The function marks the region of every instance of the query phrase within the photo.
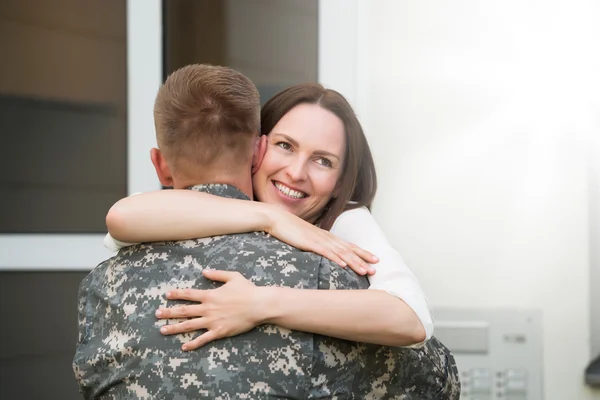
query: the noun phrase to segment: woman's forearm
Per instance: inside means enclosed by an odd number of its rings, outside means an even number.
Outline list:
[[[280,287],[261,287],[262,294],[261,321],[265,323],[272,323],[291,329],[305,331],[350,340],[392,346],[407,346],[425,341],[426,334],[422,324],[412,309],[401,300],[383,291],[377,290],[304,290]]]
[[[107,227],[112,237],[118,240],[128,242],[147,242],[167,240],[180,240],[226,234],[266,230],[270,224],[268,205],[257,202],[225,198],[195,191],[171,189],[145,193],[121,199],[111,208],[106,218]]]

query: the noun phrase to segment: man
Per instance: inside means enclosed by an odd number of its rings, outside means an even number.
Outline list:
[[[217,286],[202,276],[203,269],[210,268],[238,271],[256,283],[311,289],[337,287],[348,289],[365,289],[368,285],[366,280],[313,254],[299,251],[263,233],[249,233],[177,242],[143,244],[123,249],[117,256],[100,264],[82,282],[79,295],[80,335],[73,367],[85,398],[232,399],[285,398],[294,399],[319,398],[382,398],[408,393],[418,396],[423,392],[408,386],[415,371],[398,374],[401,362],[418,363],[417,369],[435,375],[424,378],[435,380],[444,375],[432,370],[427,362],[428,346],[421,353],[407,352],[405,356],[398,356],[398,349],[366,345],[265,325],[238,336],[218,340],[192,352],[181,352],[181,345],[190,339],[189,335],[163,336],[157,328],[161,325],[154,316],[155,310],[168,305],[164,294],[171,289],[186,287],[209,289]],[[159,91],[155,106],[155,121],[159,150],[152,149],[152,160],[162,184],[176,188],[188,188],[224,197],[251,200],[251,166],[259,163],[264,153],[264,141],[258,140],[260,104],[257,89],[246,77],[228,68],[193,64],[171,74]],[[280,268],[283,263],[297,268]]]
[[[116,256],[102,263],[85,278],[80,287],[80,337],[73,367],[85,398],[133,398],[190,399],[203,398],[252,399],[270,396],[302,399],[320,393],[330,394],[338,389],[328,389],[328,381],[347,386],[339,390],[340,395],[350,395],[352,383],[337,377],[336,369],[317,368],[313,365],[314,335],[267,325],[235,337],[219,340],[193,352],[181,352],[181,344],[190,339],[185,335],[166,337],[161,334],[154,311],[167,304],[165,294],[169,289],[186,287],[211,288],[216,285],[203,277],[202,270],[208,267],[238,271],[250,279],[276,285],[315,289],[334,266],[312,254],[301,252],[263,233],[251,233],[179,242],[143,244],[124,249]],[[251,200],[251,169],[264,153],[264,141],[258,141],[260,104],[258,91],[248,78],[228,68],[203,65],[193,65],[182,68],[171,75],[160,89],[155,104],[155,123],[159,149],[153,149],[151,157],[162,185],[185,188],[237,199]],[[366,288],[366,281],[346,271],[341,271],[348,288]],[[282,261],[299,267],[284,273],[278,266]],[[355,352],[355,348],[341,340],[342,351]],[[314,372],[319,372],[327,380],[320,383],[314,382]],[[347,365],[346,374],[359,365],[354,362]]]

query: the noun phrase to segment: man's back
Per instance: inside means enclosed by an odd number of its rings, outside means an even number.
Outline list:
[[[74,366],[81,387],[86,397],[182,399],[191,398],[261,398],[268,395],[290,398],[307,398],[326,383],[334,381],[340,396],[351,396],[353,374],[359,366],[357,355],[330,369],[320,361],[322,352],[330,347],[350,354],[358,350],[351,342],[328,338],[325,345],[321,336],[282,328],[272,325],[264,325],[238,336],[218,340],[192,352],[180,351],[181,345],[197,334],[163,336],[159,331],[160,322],[153,315],[159,307],[173,305],[165,299],[166,291],[175,288],[211,289],[218,286],[202,276],[202,268],[237,271],[258,285],[292,286],[298,288],[327,289],[331,283],[347,289],[366,288],[366,280],[336,266],[313,254],[299,251],[263,233],[249,233],[177,242],[143,244],[124,249],[116,256],[99,265],[82,282],[79,295],[80,335]],[[320,383],[318,375],[327,379]],[[323,391],[331,393],[328,385]]]

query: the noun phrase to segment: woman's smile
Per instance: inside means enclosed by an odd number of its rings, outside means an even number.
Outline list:
[[[287,197],[291,199],[299,200],[308,197],[308,194],[306,193],[291,187],[281,182],[277,181],[272,181],[275,188],[282,194]]]
[[[253,178],[254,190],[257,199],[263,202],[280,205],[290,212],[310,222],[314,222],[323,211],[335,191],[343,161],[346,143],[343,123],[334,113],[314,104],[301,104],[294,107],[281,118],[269,134],[267,150],[259,169]]]

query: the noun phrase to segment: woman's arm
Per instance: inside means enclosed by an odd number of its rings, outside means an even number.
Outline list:
[[[238,335],[262,323],[272,323],[286,328],[321,334],[344,339],[393,346],[407,346],[425,341],[425,331],[412,309],[401,300],[383,291],[377,290],[313,290],[278,287],[258,287],[237,272],[206,270],[202,272],[206,278],[226,283],[217,289],[209,290],[184,289],[171,291],[166,295],[169,299],[186,300],[201,303],[160,309],[156,314],[159,319],[199,317],[176,324],[163,325],[160,332],[167,335],[206,329],[206,332],[182,346],[183,350],[192,350],[202,346],[213,340]]]
[[[306,290],[270,287],[256,287],[240,276],[230,281],[223,278],[233,274],[221,271],[207,271],[204,276],[227,283],[215,291],[177,290],[172,292],[169,298],[202,302],[202,305],[190,305],[160,310],[159,318],[201,317],[163,328],[163,333],[170,334],[208,329],[207,332],[185,345],[187,350],[191,350],[217,338],[236,335],[262,323],[269,322],[288,328],[322,334],[345,339],[385,345],[404,346],[418,346],[433,334],[433,324],[427,300],[415,276],[405,264],[397,251],[391,247],[377,223],[367,209],[362,208],[345,212],[337,219],[332,231],[348,240],[381,253],[376,274],[369,278],[371,285],[369,290]]]
[[[336,221],[332,229],[332,233],[349,242],[353,243],[378,255],[380,261],[375,265],[377,273],[369,277],[370,285],[369,289],[386,292],[400,300],[395,309],[392,303],[387,312],[397,309],[398,315],[403,319],[405,305],[409,306],[420,321],[426,331],[426,339],[430,339],[433,334],[434,326],[431,312],[427,298],[418,280],[414,274],[407,266],[397,250],[392,247],[376,221],[368,209],[363,207],[344,212]]]
[[[419,319],[407,304],[386,292],[378,290],[304,290],[280,287],[260,287],[264,291],[262,303],[266,312],[260,322],[271,323],[291,329],[306,331],[349,340],[392,346],[408,346],[423,342],[427,336]]]
[[[272,224],[270,218],[274,210],[269,205],[258,202],[226,198],[190,190],[172,189],[144,193],[119,200],[109,211],[106,218],[107,227],[112,237],[120,241],[137,243],[170,240],[183,240],[201,237],[257,231],[266,231]]]
[[[119,200],[110,210],[106,218],[106,223],[110,233],[105,240],[106,248],[117,249],[123,245],[114,242],[113,238],[126,244],[170,240],[183,240],[201,237],[257,231],[264,231],[297,248],[317,253],[344,267],[349,266],[359,274],[374,273],[374,269],[367,262],[374,263],[378,261],[374,255],[335,236],[331,232],[325,231],[278,207],[264,203],[251,201],[225,198],[195,191],[173,189],[140,194]]]

